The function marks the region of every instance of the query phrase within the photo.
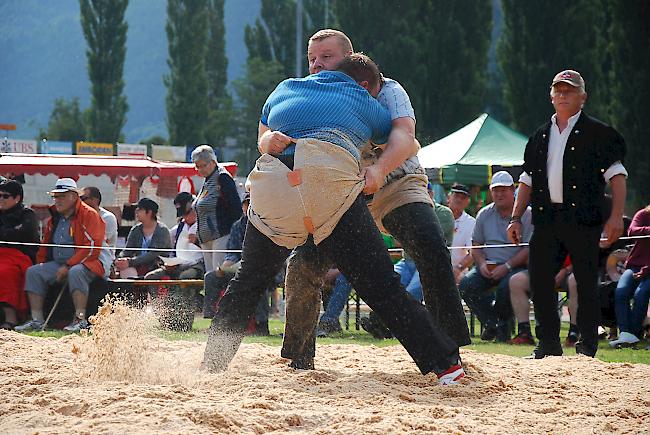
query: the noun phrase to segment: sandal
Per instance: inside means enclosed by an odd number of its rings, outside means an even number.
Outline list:
[[[14,329],[16,325],[17,324],[9,322],[5,322],[0,325],[0,329],[5,330],[14,330]]]

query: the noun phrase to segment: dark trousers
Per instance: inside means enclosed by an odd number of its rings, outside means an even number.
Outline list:
[[[407,254],[413,258],[420,276],[425,304],[436,324],[460,346],[471,344],[469,333],[460,295],[454,277],[449,250],[446,245],[444,236],[438,219],[432,206],[425,203],[410,203],[397,208],[386,215],[382,222],[384,226],[390,233],[402,246]]]
[[[205,274],[204,283],[205,294],[203,312],[204,318],[213,318],[215,314],[215,307],[221,293],[233,277],[233,274],[227,273],[223,276],[218,276],[213,270]],[[276,285],[268,285],[268,288],[261,296],[255,311],[255,319],[256,323],[268,323],[269,311],[269,291],[274,290]]]
[[[231,280],[235,274],[227,273],[223,276],[218,276],[214,270],[209,272],[204,275],[204,290],[205,294],[204,299],[204,305],[203,312],[204,318],[214,318],[216,305],[222,292],[225,288],[230,280]]]
[[[361,195],[343,216],[330,236],[318,245],[317,250],[323,253],[351,282],[358,293],[391,330],[407,351],[423,374],[432,372],[440,373],[456,363],[458,358],[458,347],[452,339],[439,330],[427,310],[416,300],[406,293],[400,283],[399,277],[393,270],[391,261],[380,234]],[[249,223],[247,227],[243,248],[241,268],[230,283],[218,307],[210,329],[204,362],[209,370],[224,370],[234,356],[241,342],[248,317],[253,312],[261,294],[289,254],[289,250],[274,243]]]
[[[446,246],[437,216],[429,203],[411,203],[397,208],[386,215],[382,223],[400,243],[408,254],[413,258],[420,273],[426,307],[432,316],[436,325],[461,347],[471,342],[459,294],[453,274],[449,251]],[[312,245],[306,244],[295,249],[289,261],[286,280],[287,300],[287,313],[282,352],[283,357],[292,359],[313,358],[315,354],[315,332],[320,306],[320,299],[317,293],[322,284],[322,278],[328,269],[332,266],[332,262]]]
[[[530,242],[529,272],[536,322],[536,335],[540,342],[540,348],[550,350],[560,350],[560,319],[558,313],[558,301],[554,278],[564,262],[566,255],[570,255],[577,284],[578,300],[577,323],[584,349],[595,355],[598,343],[597,329],[600,321],[600,305],[597,285],[598,273],[599,240],[602,228],[575,225],[560,210],[553,213],[553,223],[535,226]]]

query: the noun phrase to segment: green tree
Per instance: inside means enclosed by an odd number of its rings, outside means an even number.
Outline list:
[[[170,73],[163,78],[168,91],[166,102],[169,142],[176,145],[195,145],[205,142],[209,116],[208,93],[208,77],[206,67],[208,40],[208,18],[209,14],[207,0],[168,0],[166,30],[168,38],[169,56],[168,62]]]
[[[295,0],[262,0],[261,17],[256,20],[253,26],[246,25],[244,38],[248,53],[246,67],[244,76],[233,83],[238,99],[235,109],[237,115],[235,124],[238,149],[237,159],[244,169],[251,169],[258,154],[256,145],[258,126],[262,106],[270,93],[281,80],[294,75],[295,69],[295,26],[296,4]]]
[[[257,57],[269,61],[275,61],[282,65],[285,77],[295,77],[296,37],[296,0],[262,0],[260,17],[253,26],[248,26],[245,30],[245,40],[249,53],[249,57]],[[300,55],[303,60],[302,74],[307,75],[307,66],[306,51],[308,41],[312,34],[323,28],[336,26],[338,22],[334,10],[329,1],[315,0],[304,0],[303,5],[303,25],[302,44],[300,48]]]
[[[303,33],[305,57],[306,55],[306,45],[310,37],[318,30],[328,28],[339,28],[339,23],[334,4],[331,0],[304,0],[303,2],[304,20]]]
[[[586,109],[590,114],[603,119],[608,119],[610,97],[604,67],[608,61],[605,38],[607,26],[606,8],[601,0],[580,0],[570,3],[553,0],[533,0],[529,1],[503,0],[503,31],[498,48],[498,58],[504,77],[504,96],[514,127],[527,135],[549,118],[553,111],[549,95],[549,86],[554,75],[564,69],[575,69],[584,76],[589,97]]]
[[[253,166],[259,154],[257,150],[257,140],[258,126],[262,107],[268,96],[279,82],[285,78],[282,65],[276,62],[263,60],[257,57],[247,59],[245,75],[233,83],[239,99],[236,107],[237,119],[236,127],[237,131],[236,137],[239,150],[237,160],[246,174]]]
[[[208,42],[206,62],[206,71],[208,83],[208,121],[206,129],[206,141],[221,150],[229,133],[233,110],[232,99],[227,90],[227,68],[228,62],[225,52],[224,0],[208,0]]]
[[[284,79],[295,75],[296,0],[262,0],[261,18],[256,20],[255,25],[245,27],[245,41],[248,53],[245,75],[233,84],[239,99],[234,109],[237,116],[235,121],[236,137],[239,149],[237,158],[243,169],[251,169],[259,154],[257,150],[257,133],[261,110],[266,99],[278,83]],[[309,37],[317,30],[336,23],[333,9],[329,7],[329,3],[318,0],[304,0],[303,5],[303,44],[301,48],[300,56],[303,60],[302,74],[307,74],[306,48]]]
[[[374,1],[364,0],[352,2],[337,0],[335,4],[337,17],[343,31],[352,39],[356,51],[363,51],[372,57],[379,65],[384,74],[399,81],[408,92],[416,112],[418,135],[423,143],[427,143],[444,135],[469,122],[483,110],[487,85],[487,53],[489,46],[492,24],[490,3],[482,0],[464,0],[451,2],[439,0],[410,0],[397,3],[387,0]]]
[[[156,134],[150,137],[146,138],[145,138],[139,141],[139,144],[152,145],[150,144],[163,145],[169,145],[169,143],[166,138],[160,135]]]
[[[62,98],[57,98],[54,103],[46,131],[41,129],[39,133],[39,139],[46,139],[54,141],[66,141],[73,142],[85,140],[86,135],[83,112],[80,110],[79,99],[74,97],[70,102]]]
[[[650,117],[650,58],[649,54],[650,40],[650,27],[647,22],[650,15],[650,3],[644,0],[626,1],[609,1],[611,16],[611,30],[610,34],[612,63],[612,76],[605,84],[611,87],[612,95],[612,122],[625,138],[628,147],[625,165],[629,173],[630,194],[628,203],[632,212],[650,203],[650,154],[647,147],[647,121]]]
[[[126,121],[126,114],[128,107],[126,98],[123,94],[123,69],[126,50],[126,44],[127,24],[123,18],[128,4],[128,0],[80,0],[80,12],[82,29],[89,48],[86,52],[88,63],[88,71],[91,84],[91,104],[88,114],[88,135],[90,140],[112,143],[118,141],[122,129]]]

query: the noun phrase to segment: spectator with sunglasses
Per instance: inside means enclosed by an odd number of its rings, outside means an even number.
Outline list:
[[[38,225],[35,213],[23,205],[23,189],[21,184],[15,181],[6,179],[0,183],[0,274],[3,280],[3,286],[0,286],[0,303],[4,317],[0,329],[13,329],[19,320],[24,320],[28,311],[27,297],[24,288],[25,275],[27,270],[34,262],[38,246],[3,244],[3,241],[16,242],[38,243]]]

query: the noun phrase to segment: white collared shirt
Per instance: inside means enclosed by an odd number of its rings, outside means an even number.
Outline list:
[[[176,248],[177,249],[176,256],[181,259],[185,260],[189,263],[197,262],[203,258],[203,254],[200,247],[189,241],[189,235],[192,234],[196,235],[197,229],[197,225],[196,221],[192,226],[184,222],[179,224],[184,226],[178,237]]]
[[[551,203],[563,203],[563,159],[567,141],[574,127],[582,112],[582,110],[569,118],[567,127],[560,133],[557,123],[557,114],[551,115],[551,124],[547,156],[547,177]],[[607,183],[613,176],[621,174],[627,177],[628,173],[620,161],[615,161],[603,175]],[[532,178],[524,171],[519,178],[520,182],[532,187]]]
[[[463,211],[459,218],[455,220],[453,241],[451,247],[472,247],[472,235],[476,221],[475,218]],[[469,253],[469,249],[451,249],[451,255],[452,265],[457,265]]]
[[[105,225],[105,237],[102,246],[107,247],[115,247],[117,242],[118,228],[117,219],[113,213],[100,206],[98,212]],[[101,262],[105,272],[104,277],[109,277],[111,266],[115,259],[115,250],[111,249],[103,248],[100,253],[99,258],[100,262]]]

